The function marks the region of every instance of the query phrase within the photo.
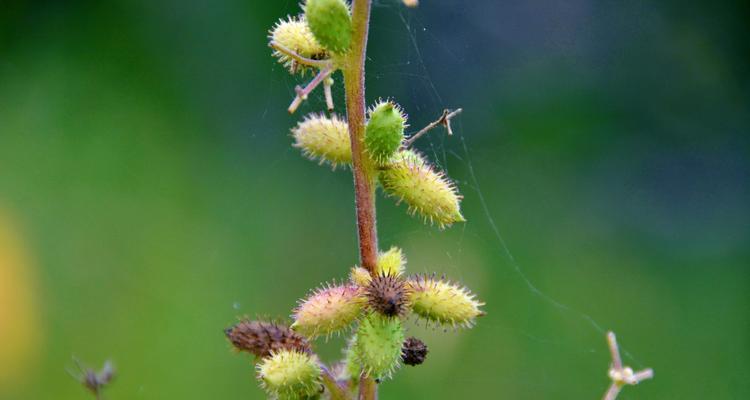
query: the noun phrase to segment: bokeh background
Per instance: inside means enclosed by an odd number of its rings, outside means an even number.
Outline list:
[[[403,246],[412,272],[438,271],[468,285],[486,301],[487,314],[475,329],[453,332],[410,325],[410,332],[423,338],[433,350],[425,366],[405,369],[380,389],[383,399],[507,398],[512,399],[596,399],[608,385],[604,330],[615,329],[633,367],[654,367],[657,379],[623,391],[623,399],[747,399],[750,395],[750,53],[747,2],[553,0],[549,1],[425,1],[417,10],[406,9],[395,0],[377,0],[373,12],[368,69],[368,101],[391,95],[406,108],[415,131],[449,107],[464,107],[451,138],[438,129],[417,146],[459,183],[467,222],[444,231],[424,225],[387,199],[378,200],[381,247]],[[296,1],[201,0],[7,1],[0,7],[0,399],[90,399],[68,373],[74,356],[95,367],[112,358],[120,375],[107,393],[108,399],[261,399],[249,357],[232,353],[221,332],[240,315],[287,316],[298,298],[321,282],[342,278],[357,260],[351,177],[345,168],[334,172],[303,159],[290,145],[289,128],[306,113],[323,108],[319,93],[293,117],[285,111],[298,81],[275,64],[266,45],[266,31],[279,17],[299,11]],[[341,338],[319,345],[325,360],[338,358]],[[339,78],[336,94],[340,110],[343,103]]]

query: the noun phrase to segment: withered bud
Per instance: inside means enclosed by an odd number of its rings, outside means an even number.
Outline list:
[[[79,360],[74,357],[74,361],[79,371],[79,373],[68,371],[74,378],[80,382],[91,392],[97,396],[100,396],[102,389],[110,383],[115,378],[115,368],[111,361],[107,360],[101,370],[97,373],[94,369],[84,367]]]
[[[402,361],[406,364],[412,366],[420,365],[424,362],[428,352],[428,349],[424,342],[415,337],[409,337],[404,342],[402,349]]]
[[[408,309],[408,295],[406,286],[403,280],[396,276],[390,275],[379,275],[372,279],[366,290],[366,296],[368,300],[368,305],[374,310],[385,316],[401,316],[405,314]]]
[[[242,320],[237,324],[225,330],[225,334],[234,347],[240,351],[245,351],[253,354],[259,357],[266,357],[280,350],[295,350],[302,353],[311,353],[311,347],[307,340],[302,336],[284,325],[271,322],[252,320]]]

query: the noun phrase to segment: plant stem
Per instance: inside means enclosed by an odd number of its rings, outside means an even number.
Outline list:
[[[616,399],[618,395],[621,390],[622,386],[615,383],[612,383],[605,394],[603,398],[603,400],[616,400]]]
[[[323,382],[325,386],[328,390],[330,395],[330,400],[351,400],[351,396],[349,395],[349,391],[344,387],[339,384],[333,376],[328,368],[321,364]]]
[[[365,70],[366,50],[371,4],[371,0],[352,0],[352,24],[353,30],[351,46],[346,56],[342,70],[344,77],[347,115],[351,144],[358,232],[360,256],[360,261],[363,267],[374,273],[376,267],[378,247],[377,240],[375,204],[375,176],[374,169],[365,152],[363,139],[365,131]]]
[[[377,400],[377,385],[374,379],[371,377],[362,376],[360,379],[359,388],[359,400]]]
[[[622,369],[623,367],[617,342],[616,337],[614,333],[610,331],[607,333],[607,337],[608,345],[610,352],[612,360],[612,368],[618,370]]]
[[[360,262],[371,274],[375,275],[378,249],[377,238],[375,204],[375,176],[374,169],[365,152],[363,141],[365,130],[365,62],[371,4],[371,0],[352,0],[352,24],[353,30],[351,47],[346,57],[343,70],[345,90],[347,115],[351,143],[358,233],[360,256]],[[377,400],[377,385],[371,377],[362,376],[359,385],[359,400]]]

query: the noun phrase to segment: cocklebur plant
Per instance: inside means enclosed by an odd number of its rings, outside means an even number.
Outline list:
[[[275,322],[243,320],[224,331],[235,349],[256,355],[258,361],[258,377],[272,398],[307,398],[312,395],[311,385],[322,385],[325,381],[320,375],[332,373],[314,354],[310,341],[318,337],[353,331],[346,350],[342,368],[339,374],[327,376],[333,387],[326,386],[322,393],[334,398],[337,390],[343,387],[354,388],[361,378],[371,378],[379,381],[391,377],[401,364],[416,365],[423,363],[428,348],[417,338],[406,339],[404,325],[406,318],[412,315],[429,323],[446,327],[470,327],[482,313],[480,301],[464,287],[430,275],[405,275],[406,260],[399,248],[394,247],[379,255],[374,275],[362,267],[352,267],[349,281],[317,289],[299,303],[292,315],[293,322],[291,327]]]
[[[315,75],[308,84],[295,88],[296,96],[287,111],[295,113],[313,90],[322,84],[328,113],[312,111],[291,130],[294,145],[305,157],[323,164],[348,166],[353,171],[360,258],[359,265],[350,268],[348,278],[313,290],[292,311],[291,324],[262,320],[242,320],[224,331],[235,350],[254,354],[258,381],[271,399],[377,399],[377,384],[394,375],[403,364],[414,366],[424,362],[429,350],[420,339],[406,336],[406,321],[412,317],[434,326],[457,328],[473,326],[484,305],[464,286],[434,275],[408,274],[406,257],[401,249],[395,246],[386,251],[379,251],[376,231],[375,193],[378,186],[386,196],[406,204],[408,213],[417,215],[442,229],[465,220],[460,209],[461,196],[452,180],[412,147],[415,141],[430,130],[442,124],[451,135],[450,120],[462,110],[446,111],[438,120],[410,136],[406,134],[407,118],[401,107],[392,99],[378,101],[367,110],[364,98],[364,67],[371,0],[306,0],[301,4],[302,14],[283,18],[270,29],[269,42],[274,57],[294,76],[303,77],[310,71]],[[349,335],[341,362],[326,365],[314,352],[313,340],[342,334]],[[337,70],[343,74],[346,110],[344,119],[335,113],[331,87]],[[416,6],[417,1],[403,1],[406,6]]]

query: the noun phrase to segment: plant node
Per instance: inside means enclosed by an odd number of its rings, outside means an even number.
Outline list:
[[[403,280],[395,275],[380,275],[373,278],[366,289],[366,294],[370,308],[375,311],[385,316],[391,317],[400,316],[404,316],[408,310],[408,291]]]

